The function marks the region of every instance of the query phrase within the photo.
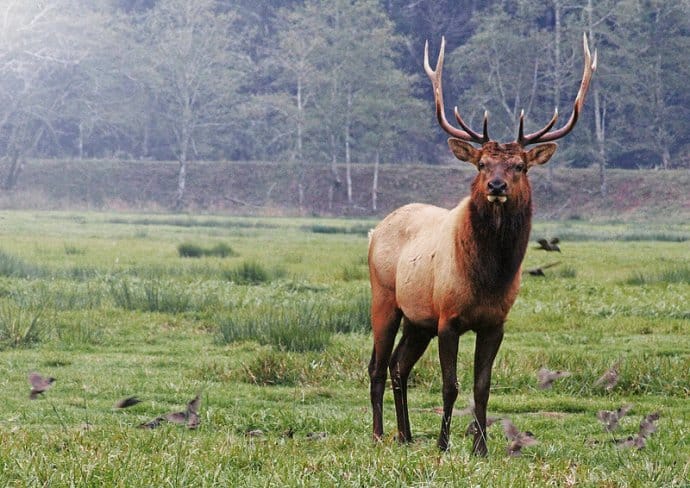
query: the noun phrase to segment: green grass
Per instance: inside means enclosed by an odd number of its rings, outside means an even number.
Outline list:
[[[209,217],[3,211],[0,260],[0,476],[2,486],[326,486],[686,486],[690,467],[690,377],[689,236],[688,224],[538,222],[532,236],[560,236],[562,253],[555,257],[529,246],[525,268],[561,261],[542,277],[524,276],[522,290],[508,320],[505,339],[496,360],[489,411],[533,432],[540,442],[518,458],[507,458],[500,426],[490,427],[489,460],[470,456],[470,440],[462,435],[470,418],[454,417],[450,452],[441,455],[434,446],[441,420],[432,410],[441,404],[441,383],[436,340],[412,372],[409,400],[414,444],[400,447],[393,439],[395,419],[391,392],[386,392],[384,410],[386,437],[379,445],[372,442],[367,367],[371,349],[365,231],[375,223],[365,220]],[[178,411],[199,391],[201,395],[201,425],[196,431],[168,423],[152,431],[136,426],[167,412]],[[643,451],[619,450],[611,440],[634,433],[643,414],[660,411],[659,428]],[[459,407],[465,406],[472,384],[473,334],[461,337],[458,363]],[[614,434],[604,432],[595,415],[599,409],[614,409],[627,402],[635,405]],[[240,256],[201,255],[195,259],[180,259],[179,246],[187,242],[209,250],[220,241]],[[30,402],[27,374],[33,370],[57,378],[54,386],[38,399]],[[541,366],[573,372],[546,392],[536,388],[536,372]],[[593,384],[597,376],[620,360],[621,381],[611,393]],[[126,410],[113,409],[115,401],[134,394],[144,401]],[[327,432],[326,438],[311,440],[310,432]],[[264,436],[246,435],[259,428]]]

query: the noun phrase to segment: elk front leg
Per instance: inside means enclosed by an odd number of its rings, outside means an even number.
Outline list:
[[[483,328],[477,331],[474,362],[474,385],[475,419],[477,427],[473,443],[473,453],[484,457],[488,453],[486,441],[486,413],[490,389],[493,363],[503,338],[503,324],[499,326]]]
[[[458,394],[457,371],[457,363],[458,345],[460,333],[450,322],[439,322],[438,335],[439,345],[439,357],[441,366],[442,376],[443,414],[441,428],[437,444],[440,449],[446,451],[449,447],[449,436],[453,407]]]
[[[433,336],[431,332],[413,325],[403,318],[403,335],[391,358],[390,367],[391,380],[394,394],[399,442],[411,442],[412,438],[408,412],[407,395],[407,382],[411,371],[414,365],[423,354]]]

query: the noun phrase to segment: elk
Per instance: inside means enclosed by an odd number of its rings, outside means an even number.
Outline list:
[[[398,442],[412,441],[407,403],[407,383],[410,372],[433,338],[437,336],[442,378],[443,415],[437,446],[442,450],[448,450],[450,426],[454,403],[458,394],[457,361],[459,337],[470,329],[476,334],[473,393],[477,428],[473,439],[473,454],[486,456],[486,414],[493,362],[503,338],[506,317],[517,295],[520,284],[521,264],[528,244],[532,211],[531,190],[527,175],[528,168],[546,163],[558,147],[553,141],[567,135],[574,127],[581,112],[592,74],[596,68],[596,51],[592,57],[584,35],[584,72],[571,116],[563,127],[551,130],[558,118],[558,109],[544,128],[529,134],[524,134],[524,111],[520,116],[517,140],[509,143],[497,143],[488,136],[488,115],[485,111],[482,135],[472,130],[460,115],[456,106],[454,113],[460,128],[449,123],[445,114],[441,82],[445,45],[443,37],[435,71],[429,66],[428,41],[425,46],[424,67],[433,85],[436,116],[442,129],[449,134],[448,144],[456,157],[475,166],[478,172],[471,185],[471,194],[450,210],[420,203],[408,204],[390,213],[370,232],[368,255],[372,298],[371,315],[374,345],[368,369],[370,377],[370,397],[373,413],[373,439],[380,440],[383,436],[383,397],[389,369],[395,402]],[[394,342],[402,322],[402,335],[394,350]],[[529,151],[526,146],[538,144]]]

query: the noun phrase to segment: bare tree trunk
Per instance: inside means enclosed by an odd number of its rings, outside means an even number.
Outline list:
[[[174,206],[175,210],[179,210],[182,208],[186,187],[186,181],[187,165],[186,156],[184,156],[179,158],[179,165],[178,176],[177,191]]]
[[[337,169],[336,145],[335,136],[332,132],[330,137],[331,151],[331,176],[332,176],[328,192],[328,211],[332,210],[335,191],[336,188],[340,186],[340,181]]]
[[[189,140],[190,138],[188,129],[185,125],[181,130],[180,147],[180,151],[178,157],[179,166],[177,188],[176,196],[174,204],[174,210],[180,210],[183,206],[183,201],[186,189],[187,163],[187,155]]]
[[[378,178],[380,159],[380,152],[378,149],[376,152],[374,166],[374,171],[372,185],[372,209],[374,212],[377,211],[378,187]]]
[[[83,122],[80,121],[78,125],[78,159],[81,160],[83,159],[83,147],[84,133]]]
[[[350,141],[350,127],[351,121],[352,95],[351,88],[348,86],[347,101],[347,108],[345,126],[345,152],[346,174],[347,197],[348,205],[352,205],[352,189],[351,166]]]
[[[560,0],[553,0],[554,16],[554,95],[554,107],[560,106],[562,77],[561,74],[561,50],[560,52],[562,30],[561,21],[561,7]],[[547,165],[547,185],[550,193],[553,187],[554,163]]]
[[[297,132],[296,139],[297,159],[301,164],[303,157],[303,114],[304,110],[302,96],[302,80],[299,75],[297,78],[297,91],[296,95],[297,109]]]
[[[605,133],[605,125],[606,107],[604,101],[603,108],[600,99],[600,94],[598,88],[594,86],[594,102],[595,132],[595,136],[597,144],[597,156],[599,169],[600,191],[601,195],[605,197],[608,191],[607,187],[606,168],[607,156],[606,156]]]

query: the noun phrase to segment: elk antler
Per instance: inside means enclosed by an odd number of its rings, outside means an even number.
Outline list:
[[[445,45],[445,37],[442,37],[440,51],[435,70],[432,70],[429,63],[428,50],[428,40],[425,44],[424,61],[424,68],[431,81],[433,86],[437,119],[440,125],[447,133],[456,138],[475,143],[483,144],[489,141],[488,130],[488,112],[484,112],[483,135],[481,135],[470,128],[461,117],[456,106],[454,112],[457,121],[464,131],[451,125],[446,119],[443,99],[442,84],[442,73]]]
[[[593,72],[596,70],[597,56],[596,49],[592,60],[586,35],[587,34],[583,34],[583,39],[585,63],[583,76],[578,93],[575,99],[573,111],[567,123],[559,129],[549,132],[558,119],[558,111],[556,107],[553,117],[545,127],[531,134],[524,135],[524,111],[521,112],[519,123],[518,136],[516,142],[522,146],[556,140],[568,134],[574,127],[580,114]]]

